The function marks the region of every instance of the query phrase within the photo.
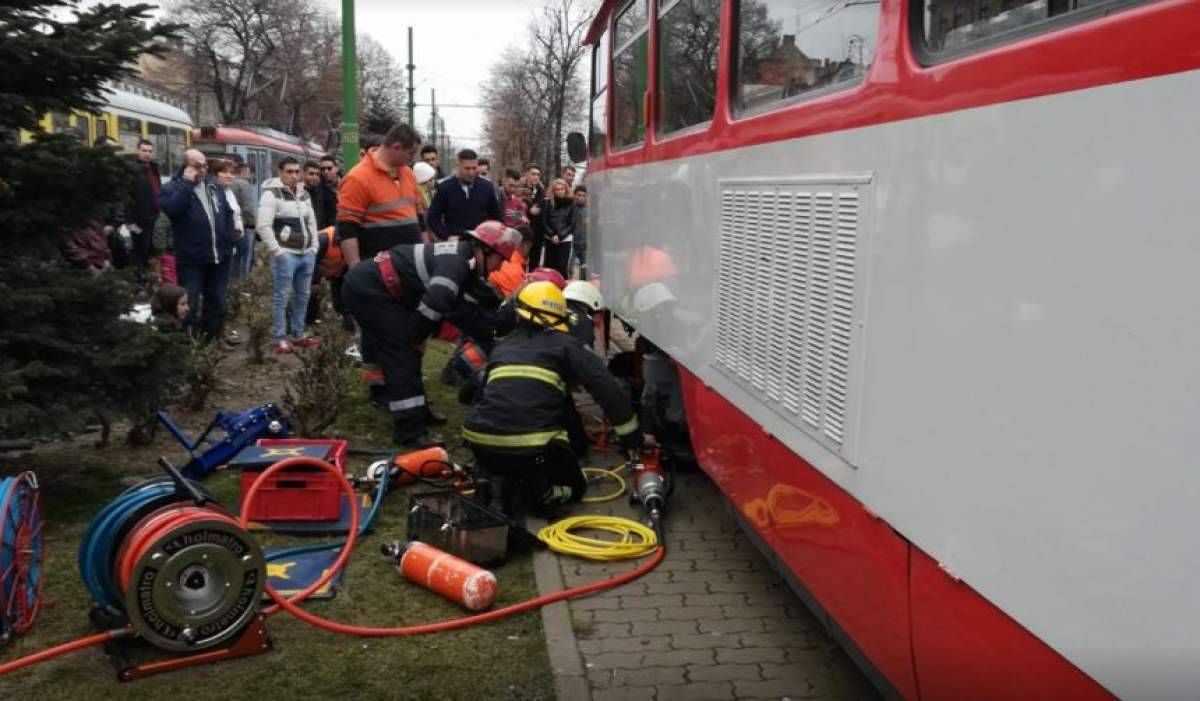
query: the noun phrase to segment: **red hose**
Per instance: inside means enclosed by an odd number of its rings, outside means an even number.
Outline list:
[[[74,641],[41,651],[13,661],[0,665],[0,677],[27,666],[48,660],[53,658],[79,649],[106,642],[126,633],[129,629],[109,631],[81,638]]]

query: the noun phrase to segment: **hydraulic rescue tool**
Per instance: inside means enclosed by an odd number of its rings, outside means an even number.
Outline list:
[[[665,512],[666,501],[673,487],[670,476],[663,468],[659,448],[645,448],[640,455],[631,455],[633,489],[630,494],[630,504],[641,504],[659,537],[662,542],[661,521]]]
[[[246,447],[252,445],[260,438],[287,438],[291,429],[290,423],[276,404],[269,403],[238,413],[219,410],[212,421],[195,441],[191,440],[173,420],[162,410],[157,413],[158,420],[188,452],[192,459],[182,469],[183,475],[190,479],[199,479],[229,461]],[[210,434],[218,428],[226,434],[219,440],[210,438]],[[197,451],[207,444],[207,447],[197,455]]]
[[[42,529],[41,496],[36,477],[33,472],[24,472],[12,477],[0,478],[0,645],[10,639],[13,635],[27,631],[32,625],[39,607],[42,559]]]
[[[259,544],[235,518],[214,502],[202,486],[182,477],[164,458],[159,461],[168,476],[144,481],[118,496],[94,517],[81,541],[78,564],[86,587],[97,605],[91,620],[103,629],[123,628],[122,642],[135,635],[161,650],[190,655],[148,664],[130,664],[128,647],[109,646],[121,680],[126,681],[162,671],[266,651],[270,646],[259,610],[266,580],[265,560]]]

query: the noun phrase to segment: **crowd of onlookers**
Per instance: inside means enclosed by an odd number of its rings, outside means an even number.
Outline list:
[[[489,160],[466,148],[458,153],[451,173],[443,174],[437,149],[428,144],[416,152],[421,140],[414,130],[401,124],[402,144],[385,145],[383,136],[363,137],[359,156],[382,168],[397,185],[412,177],[418,202],[380,202],[356,183],[344,188],[342,171],[332,155],[313,162],[287,157],[277,162],[277,172],[257,186],[251,167],[238,153],[214,158],[192,148],[185,153],[184,166],[176,173],[160,174],[151,141],[139,141],[131,184],[117,206],[95,215],[65,242],[62,253],[71,264],[98,273],[111,268],[132,268],[156,318],[204,340],[239,341],[236,331],[223,329],[229,283],[249,274],[262,254],[271,266],[273,278],[272,315],[277,352],[318,343],[308,330],[318,321],[326,295],[348,329],[353,325],[341,301],[340,284],[347,265],[357,262],[356,248],[343,246],[339,222],[362,199],[362,227],[386,226],[400,220],[370,222],[367,210],[396,205],[396,212],[415,211],[413,235],[426,242],[454,240],[487,220],[497,220],[520,232],[524,239],[522,263],[527,270],[550,267],[566,278],[587,278],[587,190],[570,164],[546,185],[541,168],[533,163],[499,172],[499,182],[494,182]]]

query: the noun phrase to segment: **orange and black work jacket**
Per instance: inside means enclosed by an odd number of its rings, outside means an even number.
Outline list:
[[[498,343],[490,355],[481,397],[464,422],[463,437],[473,447],[492,451],[522,454],[541,453],[553,440],[569,447],[565,412],[571,386],[583,385],[599,404],[613,425],[623,448],[629,450],[641,448],[643,437],[629,399],[598,356],[584,347],[568,333],[543,329],[523,322],[514,333]]]
[[[394,246],[379,256],[389,256],[400,285],[400,302],[415,310],[407,341],[414,343],[424,341],[440,324],[444,316],[454,311],[461,303],[476,304],[494,308],[499,302],[499,294],[475,273],[473,246],[466,241]],[[364,261],[377,266],[377,261]]]
[[[358,239],[360,259],[368,260],[377,253],[396,245],[420,242],[420,228],[417,217],[417,203],[420,197],[415,175],[409,167],[400,165],[394,177],[385,166],[380,165],[372,150],[341,180],[338,190],[337,240]]]

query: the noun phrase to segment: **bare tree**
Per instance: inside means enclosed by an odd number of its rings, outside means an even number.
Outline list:
[[[363,133],[383,134],[392,126],[404,120],[402,101],[404,86],[400,65],[392,55],[379,43],[370,37],[361,35],[358,40],[358,65],[359,97],[361,105],[360,128]]]
[[[595,9],[592,4],[579,0],[547,0],[540,13],[530,24],[529,30],[544,92],[545,107],[552,127],[551,140],[555,174],[561,171],[564,139],[564,123],[570,120],[578,120],[585,105],[586,82],[580,79],[580,68],[587,48],[582,44]]]
[[[258,123],[323,142],[327,149],[339,148],[342,118],[341,33],[337,17],[318,0],[213,0],[200,4],[177,0],[168,0],[167,14],[187,25],[179,48],[150,70],[147,78],[188,101],[198,121],[214,121],[227,124]],[[393,57],[378,42],[361,34],[358,41],[360,111],[368,131],[400,116],[399,97],[403,89],[402,73]]]
[[[226,123],[237,123],[246,120],[251,101],[282,76],[269,74],[267,68],[278,50],[278,33],[275,26],[282,9],[280,0],[215,0],[203,3],[192,3],[181,0],[166,4],[167,15],[187,25],[182,48],[186,56],[191,79],[211,92],[215,100],[220,120]]]
[[[527,162],[537,163],[556,174],[561,170],[565,130],[582,124],[586,103],[587,81],[581,74],[587,49],[582,42],[596,3],[577,0],[547,0],[540,11],[531,18],[524,41],[525,49],[512,46],[505,50],[481,87],[484,102],[488,107],[484,128],[484,135],[494,159],[510,167],[518,167]]]

